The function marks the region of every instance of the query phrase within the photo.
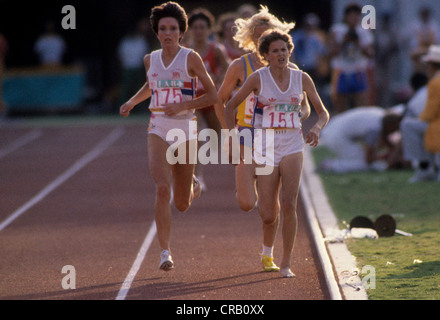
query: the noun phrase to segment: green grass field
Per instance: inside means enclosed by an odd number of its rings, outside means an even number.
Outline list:
[[[347,240],[348,247],[352,254],[356,257],[359,267],[370,265],[376,268],[376,289],[367,290],[370,300],[426,300],[431,299],[440,300],[440,182],[427,182],[415,184],[407,184],[408,179],[412,176],[412,171],[403,171],[353,173],[344,175],[320,173],[321,178],[331,205],[339,220],[349,222],[356,216],[365,216],[374,221],[382,214],[390,214],[397,220],[397,228],[406,232],[413,233],[412,237],[397,235],[390,238],[381,238],[377,240],[363,239],[353,239]],[[318,148],[312,153],[318,165],[329,153],[323,148]]]

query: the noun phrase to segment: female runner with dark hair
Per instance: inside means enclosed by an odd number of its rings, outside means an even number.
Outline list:
[[[140,91],[120,108],[121,115],[127,117],[136,105],[151,97],[150,110],[152,114],[149,127],[148,144],[149,168],[156,185],[156,200],[154,209],[159,243],[162,250],[160,269],[168,271],[174,268],[170,246],[171,222],[171,213],[170,200],[173,192],[174,203],[177,209],[182,212],[186,211],[191,205],[192,201],[200,196],[200,185],[194,174],[194,165],[196,157],[197,143],[197,129],[194,110],[215,104],[217,98],[217,93],[212,80],[208,74],[201,58],[197,53],[180,45],[181,40],[188,28],[188,20],[185,10],[178,4],[174,2],[167,2],[152,9],[151,20],[152,28],[161,43],[161,49],[145,56],[144,61],[147,74],[147,81]],[[186,158],[172,165],[167,158],[171,142],[167,141],[167,133],[173,129],[181,129],[186,135]],[[196,99],[196,88],[197,78],[203,85],[207,93]],[[179,158],[177,153],[182,149],[178,147],[174,154]]]
[[[305,142],[314,147],[318,146],[320,133],[329,121],[329,114],[323,104],[309,75],[288,65],[293,48],[293,44],[290,36],[285,32],[274,30],[267,30],[260,39],[258,51],[267,66],[253,73],[246,81],[241,89],[227,104],[225,111],[225,118],[227,125],[230,130],[234,129],[235,123],[233,114],[236,107],[253,92],[255,96],[253,124],[255,131],[254,158],[258,165],[263,165],[260,159],[269,159],[264,165],[273,167],[272,174],[258,175],[258,208],[263,224],[263,238],[264,248],[273,248],[278,228],[280,211],[283,213],[283,257],[280,267],[282,277],[290,278],[295,276],[291,270],[291,260],[297,229],[297,217],[296,210],[303,165],[304,138],[302,133],[301,116],[301,104],[305,92],[314,106],[319,118],[305,138]],[[274,138],[271,146],[263,144],[266,134],[272,134]],[[264,252],[262,260],[264,267],[266,258]],[[270,146],[273,152],[266,152]],[[278,202],[281,194],[281,201],[279,206]]]

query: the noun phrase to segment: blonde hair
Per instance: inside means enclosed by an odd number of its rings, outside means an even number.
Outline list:
[[[248,19],[244,19],[240,18],[235,21],[237,31],[234,39],[238,42],[240,47],[246,50],[253,51],[251,52],[257,51],[257,47],[253,40],[253,36],[255,29],[260,26],[267,26],[271,29],[277,29],[283,32],[287,33],[295,27],[295,23],[289,23],[280,21],[278,18],[271,14],[266,6],[261,5],[260,11]]]

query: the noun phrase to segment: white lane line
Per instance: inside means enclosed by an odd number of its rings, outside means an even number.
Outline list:
[[[125,300],[125,299],[136,276],[151,245],[155,237],[157,230],[155,221],[153,223],[149,231],[133,264],[119,292],[115,300]]]
[[[42,131],[40,130],[33,130],[22,137],[14,141],[13,142],[2,149],[0,149],[0,159],[4,158],[4,157],[29,143],[38,138],[42,135]]]
[[[112,144],[119,138],[123,135],[125,129],[117,128],[110,133],[110,134],[88,153],[80,159],[61,175],[53,181],[35,196],[9,216],[9,217],[0,224],[0,231],[4,230],[6,227],[28,210],[41,201],[57,188],[69,179],[88,164],[95,159]]]

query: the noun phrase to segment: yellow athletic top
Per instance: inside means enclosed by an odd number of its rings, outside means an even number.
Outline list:
[[[237,115],[238,125],[242,127],[252,127],[252,123],[254,110],[254,106],[255,98],[253,93],[252,93],[239,105]],[[245,72],[244,83],[248,77],[256,71],[252,63],[251,58],[251,54],[248,54],[241,57],[245,67]],[[240,86],[239,85],[238,90]]]

